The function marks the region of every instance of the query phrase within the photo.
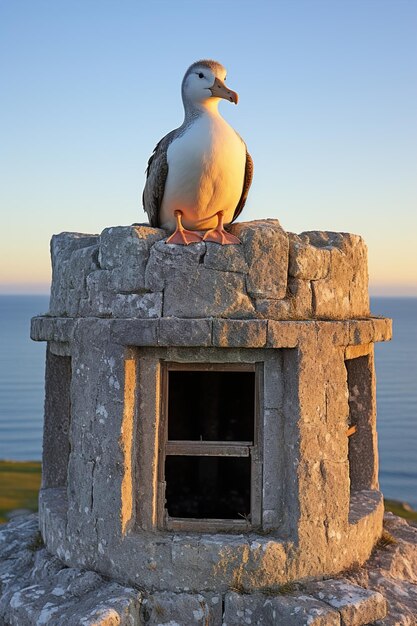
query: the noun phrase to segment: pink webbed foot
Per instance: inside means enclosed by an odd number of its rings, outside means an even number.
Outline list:
[[[225,231],[223,224],[223,218],[224,214],[222,210],[217,214],[218,218],[218,223],[216,227],[207,231],[206,232],[203,237],[203,241],[215,242],[221,245],[232,245],[241,244],[241,241],[237,237],[232,234]]]
[[[202,236],[198,233],[184,228],[181,220],[182,212],[176,209],[175,215],[177,222],[176,230],[174,232],[170,237],[168,237],[165,243],[167,244],[188,245],[195,242],[199,242],[202,240]]]

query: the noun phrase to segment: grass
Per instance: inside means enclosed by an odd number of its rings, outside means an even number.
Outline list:
[[[390,545],[394,545],[398,542],[397,541],[388,531],[384,529],[380,538],[375,545],[375,548],[379,550],[388,548]]]
[[[38,531],[35,535],[31,543],[27,546],[30,551],[35,552],[41,549],[44,545],[44,544],[40,531]]]
[[[386,511],[389,511],[400,517],[413,521],[417,521],[417,511],[412,510],[408,505],[396,500],[385,499],[384,502]]]
[[[32,511],[37,511],[38,507],[38,492],[40,487],[41,477],[41,462],[26,462],[0,461],[0,524],[7,521],[7,513],[17,509],[26,509]]]

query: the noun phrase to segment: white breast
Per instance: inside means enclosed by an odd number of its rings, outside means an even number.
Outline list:
[[[179,137],[170,144],[167,154],[168,172],[160,214],[161,226],[172,230],[175,224],[174,210],[181,210],[183,214],[182,222],[187,229],[202,230],[215,227],[217,223],[216,213],[222,209],[225,213],[225,223],[230,223],[242,193],[246,158],[246,149],[244,143],[220,115],[202,115]]]

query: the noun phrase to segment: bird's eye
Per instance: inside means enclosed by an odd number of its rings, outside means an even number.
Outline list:
[[[200,79],[204,78],[204,74],[200,72],[198,75]]]

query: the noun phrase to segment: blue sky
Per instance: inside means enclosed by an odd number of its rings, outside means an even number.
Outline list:
[[[228,1],[38,0],[3,1],[0,5],[0,58],[2,78],[0,171],[3,179],[0,194],[4,228],[1,233],[0,293],[47,291],[49,278],[49,240],[52,233],[64,231],[99,232],[106,226],[144,221],[140,200],[147,160],[157,140],[183,121],[180,85],[185,69],[198,58],[216,58],[228,68],[228,85],[240,94],[239,106],[221,103],[221,112],[244,138],[255,162],[255,177],[247,205],[240,220],[277,217],[286,230],[297,232],[314,229],[347,231],[362,234],[368,244],[372,294],[417,294],[417,248],[414,239],[417,228],[417,72],[416,65],[417,3],[413,1],[355,0]]]

